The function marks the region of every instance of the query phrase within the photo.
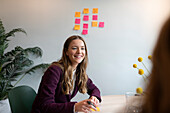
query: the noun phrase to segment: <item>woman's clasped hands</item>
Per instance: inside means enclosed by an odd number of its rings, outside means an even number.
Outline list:
[[[91,97],[91,98],[81,101],[75,104],[75,111],[78,112],[91,113],[93,108],[94,111],[98,110],[96,108],[99,104],[99,100],[94,96]],[[90,101],[91,104],[89,104]]]

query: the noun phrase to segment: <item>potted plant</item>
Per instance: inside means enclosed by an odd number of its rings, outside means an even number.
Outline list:
[[[23,49],[22,47],[18,46],[16,46],[13,50],[6,52],[4,51],[7,49],[9,40],[8,38],[10,37],[14,37],[16,32],[21,32],[25,34],[26,34],[25,30],[24,30],[21,28],[14,29],[7,33],[6,33],[2,22],[0,19],[0,100],[3,100],[7,98],[8,93],[26,74],[30,74],[35,72],[35,70],[40,68],[44,70],[50,65],[48,64],[44,64],[44,63],[33,66],[34,61],[29,58],[30,53],[31,55],[35,55],[36,57],[37,58],[42,56],[42,51],[39,47],[35,47]],[[16,81],[16,83],[14,85],[10,83],[14,81]],[[17,78],[20,77],[20,79],[19,80],[15,79]]]

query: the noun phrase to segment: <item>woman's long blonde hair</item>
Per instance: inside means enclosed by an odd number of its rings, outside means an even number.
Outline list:
[[[79,39],[83,41],[85,46],[85,57],[82,61],[82,62],[78,64],[76,71],[76,77],[78,78],[78,82],[79,92],[84,94],[85,93],[87,92],[87,88],[86,86],[88,78],[87,73],[86,75],[86,71],[88,60],[87,47],[85,42],[83,38],[77,35],[72,35],[74,36],[71,36],[65,41],[62,54],[62,58],[57,62],[53,63],[54,65],[58,65],[63,71],[63,77],[61,85],[62,83],[62,90],[64,94],[69,94],[72,89],[73,91],[73,82],[72,78],[73,74],[72,75],[73,70],[71,66],[71,62],[69,58],[66,54],[66,53],[68,50],[68,48],[70,44],[73,40]]]

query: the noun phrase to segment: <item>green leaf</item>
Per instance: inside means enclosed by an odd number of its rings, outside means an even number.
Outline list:
[[[8,46],[8,43],[3,43],[5,44],[0,44],[0,56],[2,56],[3,55],[5,50]]]
[[[41,48],[37,47],[32,47],[34,48],[28,48],[24,50],[26,53],[31,53],[37,57],[42,57],[43,52],[42,52]]]
[[[51,65],[49,64],[42,63],[44,64],[39,64],[31,68],[24,73],[26,74],[30,74],[35,72],[35,70],[40,69],[44,70],[43,71],[44,73],[49,66]]]
[[[1,37],[5,34],[5,30],[2,22],[0,18],[0,37]]]
[[[14,29],[7,33],[6,33],[5,37],[6,35],[6,39],[9,37],[13,36],[14,38],[15,36],[16,31],[17,32],[21,32],[25,34],[27,34],[25,30],[21,28],[16,28],[18,29]]]

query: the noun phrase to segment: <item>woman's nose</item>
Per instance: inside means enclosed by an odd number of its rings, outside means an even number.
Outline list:
[[[77,51],[77,53],[81,53],[81,49],[80,47]]]

